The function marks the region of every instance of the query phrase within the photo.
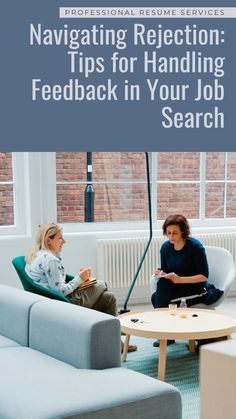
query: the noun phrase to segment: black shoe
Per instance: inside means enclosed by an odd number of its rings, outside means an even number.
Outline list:
[[[153,345],[155,347],[159,347],[160,346],[160,342],[159,339],[155,341],[154,340]],[[167,346],[168,346],[175,343],[175,340],[167,340]]]

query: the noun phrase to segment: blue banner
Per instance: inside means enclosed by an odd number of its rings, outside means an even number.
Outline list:
[[[2,113],[0,128],[0,151],[7,151],[236,151],[234,135],[236,85],[235,81],[236,67],[235,41],[236,37],[236,8],[231,2],[213,1],[204,2],[182,1],[177,6],[175,1],[151,1],[147,4],[143,1],[102,1],[63,1],[9,0],[1,5],[1,93],[0,97]]]

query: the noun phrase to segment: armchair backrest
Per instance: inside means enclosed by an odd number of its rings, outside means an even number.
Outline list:
[[[226,297],[235,278],[235,264],[231,253],[227,249],[219,247],[213,246],[205,246],[206,253],[209,267],[209,275],[208,282],[214,284],[216,288],[218,288],[224,291],[224,298]]]
[[[13,265],[25,290],[36,294],[42,295],[49,298],[63,301],[71,303],[70,302],[70,300],[63,295],[59,293],[46,288],[41,286],[33,281],[27,274],[25,270],[25,264],[26,266],[25,257],[23,256],[18,256],[13,259],[12,262]]]
[[[236,276],[235,265],[232,254],[228,250],[224,248],[213,246],[204,246],[205,248],[209,269],[209,275],[208,282],[224,292],[224,293],[211,307],[215,307],[219,305],[227,296],[234,281]],[[150,285],[151,295],[156,291],[157,279],[152,276],[150,280]],[[207,306],[204,304],[198,304],[194,307],[205,308],[209,308],[211,306]]]

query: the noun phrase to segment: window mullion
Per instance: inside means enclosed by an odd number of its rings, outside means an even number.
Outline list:
[[[151,155],[151,177],[150,175],[151,181],[151,194],[152,212],[152,219],[154,223],[156,222],[157,218],[157,176],[157,153],[152,152]]]
[[[199,216],[200,220],[204,220],[205,218],[205,211],[206,191],[206,152],[201,152],[200,155],[200,199],[199,212]]]

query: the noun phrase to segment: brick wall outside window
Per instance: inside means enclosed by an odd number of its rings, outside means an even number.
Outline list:
[[[93,177],[93,187],[95,192],[94,219],[95,222],[117,221],[137,221],[147,219],[147,214],[148,210],[147,203],[146,178],[146,166],[144,153],[94,153],[92,157]],[[84,222],[84,193],[86,185],[87,168],[86,165],[86,153],[57,153],[56,161],[57,173],[57,181],[78,182],[78,184],[57,184],[57,208],[58,222]]]
[[[95,204],[94,209],[95,221],[135,221],[147,219],[147,200],[145,162],[144,153],[115,153],[93,153],[93,185],[95,192]],[[187,218],[192,219],[199,218],[200,192],[200,153],[177,152],[175,153],[158,153],[157,170],[157,219],[163,219],[171,213],[184,213]],[[78,185],[57,184],[57,198],[58,222],[84,222],[84,192],[86,180],[86,153],[57,153],[57,181],[76,181]],[[226,217],[236,217],[236,153],[228,153],[227,168],[227,180],[232,182],[225,184],[225,153],[209,152],[206,156],[206,173],[205,218],[219,218],[224,217],[224,203],[225,187],[227,200],[226,209]]]
[[[206,178],[207,182],[206,191],[206,218],[220,218],[224,217],[224,195],[226,195],[226,218],[232,218],[236,217],[236,152],[227,153],[227,160],[225,164],[224,153],[210,152],[212,153],[206,153]],[[227,177],[225,180],[225,173],[227,173]],[[216,181],[211,183],[210,181]]]
[[[95,222],[114,221],[133,221],[146,220],[148,215],[146,181],[146,170],[144,153],[97,153],[93,152],[93,185],[95,192]],[[171,213],[177,212],[184,213],[188,219],[199,218],[200,192],[200,153],[171,153],[158,153],[157,164],[157,219],[163,219]],[[225,160],[225,153],[209,152],[206,155],[205,215],[206,218],[236,218],[236,152],[228,153]],[[57,201],[58,223],[84,222],[84,192],[86,185],[86,153],[74,152],[76,153],[56,153]],[[12,153],[0,153],[0,226],[14,225],[13,179]],[[226,197],[226,204],[223,202]]]
[[[157,197],[158,201],[157,212],[157,219],[165,219],[168,215],[176,213],[180,213],[184,214],[187,218],[191,219],[195,219],[199,218],[199,201],[200,197],[199,192],[199,184],[160,184],[157,188]]]
[[[199,218],[200,189],[199,185],[200,175],[200,153],[183,153],[179,152],[173,153],[163,153],[158,153],[157,178],[157,219],[164,219],[169,215],[175,213],[181,213],[190,219]],[[170,183],[173,182],[180,182],[183,181],[187,183]]]
[[[14,215],[13,194],[13,185],[6,182],[12,182],[12,153],[0,153],[0,226],[7,225],[14,225]]]
[[[165,152],[167,153],[162,152],[158,154],[158,166],[157,171],[158,181],[180,181],[184,180],[189,181],[199,181],[200,173],[200,153],[191,153],[187,152],[183,153],[179,152],[173,153]]]

